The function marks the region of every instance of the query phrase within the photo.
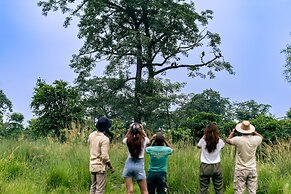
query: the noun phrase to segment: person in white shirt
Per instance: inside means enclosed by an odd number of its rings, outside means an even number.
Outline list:
[[[200,168],[200,174],[199,178],[200,182],[200,194],[204,194],[208,193],[208,189],[210,182],[211,178],[214,186],[214,189],[216,194],[223,194],[223,176],[222,167],[220,163],[221,159],[220,156],[221,150],[224,146],[225,144],[221,138],[220,140],[218,127],[213,123],[209,123],[205,128],[203,137],[198,141],[197,147],[201,149],[201,153],[200,160],[201,161]]]
[[[146,179],[146,176],[144,164],[144,152],[145,148],[150,142],[149,138],[147,137],[142,125],[143,124],[136,123],[132,123],[134,124],[131,124],[125,137],[123,140],[123,144],[126,144],[128,148],[128,157],[125,163],[125,164],[122,175],[125,180],[126,188],[126,193],[128,194],[132,194],[134,190],[134,180],[136,180],[139,186],[141,194],[148,194]]]
[[[263,137],[259,133],[255,131],[255,127],[248,121],[245,120],[238,124],[236,126],[230,134],[226,141],[228,144],[236,146],[236,159],[235,163],[234,182],[234,194],[240,194],[244,193],[244,187],[246,186],[249,194],[256,194],[257,186],[257,182],[256,159],[256,150],[258,146],[262,143]],[[235,136],[235,132],[239,132],[240,136]]]

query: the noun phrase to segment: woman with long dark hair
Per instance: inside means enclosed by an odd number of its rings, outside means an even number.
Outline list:
[[[146,179],[146,175],[144,165],[144,152],[146,145],[150,142],[148,137],[147,137],[142,125],[143,124],[136,123],[132,123],[134,124],[131,124],[125,137],[122,142],[127,145],[128,149],[128,157],[126,161],[122,175],[125,180],[126,188],[126,193],[128,194],[132,194],[134,189],[134,180],[136,180],[139,186],[141,194],[148,194]]]
[[[203,194],[208,193],[208,189],[210,181],[211,178],[213,183],[214,189],[216,194],[223,194],[223,177],[222,168],[220,162],[221,161],[220,154],[221,150],[224,146],[225,144],[221,138],[219,136],[219,131],[217,126],[213,123],[209,123],[205,128],[203,137],[199,140],[197,147],[201,149],[201,153],[200,160],[201,161],[200,168],[200,194]]]

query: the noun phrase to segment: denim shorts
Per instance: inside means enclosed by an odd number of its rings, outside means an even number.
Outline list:
[[[138,159],[128,158],[126,161],[122,174],[123,178],[127,178],[131,177],[138,181],[146,178],[146,175],[144,165],[144,159],[142,158]]]

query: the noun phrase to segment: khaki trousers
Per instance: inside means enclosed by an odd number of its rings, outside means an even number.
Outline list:
[[[103,194],[105,193],[106,177],[106,173],[103,173],[91,172],[91,183],[90,194]]]
[[[249,194],[256,194],[257,186],[257,174],[256,170],[235,170],[234,177],[234,193],[237,194],[243,194],[244,192],[245,186],[247,187],[248,191]]]

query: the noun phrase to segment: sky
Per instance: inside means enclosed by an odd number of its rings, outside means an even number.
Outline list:
[[[258,0],[254,1],[238,0],[195,0],[195,5],[198,12],[209,9],[214,12],[213,17],[206,29],[221,35],[222,43],[220,47],[225,60],[231,63],[236,75],[230,75],[225,72],[218,72],[215,79],[188,78],[183,72],[170,72],[166,75],[174,81],[188,82],[182,92],[187,93],[200,93],[207,89],[212,89],[219,92],[221,96],[235,102],[241,102],[253,100],[260,104],[271,104],[270,112],[276,117],[284,117],[291,106],[291,84],[286,81],[283,76],[285,57],[281,52],[291,40],[291,19],[290,15],[291,5],[291,0]],[[72,54],[76,54],[82,45],[82,41],[77,38],[78,31],[77,22],[73,22],[67,29],[63,27],[64,16],[59,12],[51,12],[46,16],[41,15],[41,8],[37,6],[38,0],[1,0],[0,5],[0,88],[12,103],[14,112],[23,113],[26,121],[34,117],[30,105],[37,79],[40,78],[45,80],[47,84],[51,84],[56,80],[63,80],[72,84],[76,76],[69,65]],[[199,59],[198,55],[193,54],[184,60],[193,61]]]

